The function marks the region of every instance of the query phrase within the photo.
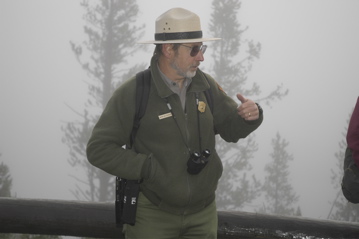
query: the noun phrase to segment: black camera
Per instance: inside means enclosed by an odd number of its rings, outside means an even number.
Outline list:
[[[208,159],[210,155],[211,154],[209,149],[204,149],[201,154],[197,151],[193,152],[187,162],[187,172],[190,174],[197,174],[205,167],[208,162]]]
[[[116,215],[116,225],[120,227],[123,224],[135,225],[138,198],[140,187],[141,180],[129,180],[118,177],[116,177],[116,199],[115,203]]]

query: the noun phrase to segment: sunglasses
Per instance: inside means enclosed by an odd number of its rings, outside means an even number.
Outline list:
[[[192,47],[193,46],[189,46],[182,44],[179,45],[192,49],[191,50],[190,55],[191,57],[195,57],[201,50],[202,54],[204,54],[207,48],[207,45],[199,45],[201,46],[197,45]]]

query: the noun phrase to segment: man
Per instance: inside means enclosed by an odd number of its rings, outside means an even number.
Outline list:
[[[359,203],[359,96],[357,102],[351,117],[348,128],[347,135],[346,140],[347,138],[347,148],[345,153],[344,166],[344,175],[342,181],[342,190],[343,194],[349,202],[354,203]]]
[[[95,166],[111,174],[130,180],[141,180],[135,226],[125,225],[124,230],[127,238],[165,239],[174,238],[193,238],[200,239],[217,237],[217,215],[215,203],[215,191],[222,172],[222,164],[215,148],[215,134],[217,133],[227,142],[236,142],[241,138],[245,138],[261,124],[263,117],[261,108],[254,102],[239,94],[237,96],[240,102],[240,106],[221,89],[212,77],[202,72],[198,67],[204,59],[206,48],[203,42],[217,40],[219,38],[203,38],[199,18],[196,14],[181,8],[174,8],[157,17],[155,40],[141,43],[157,44],[151,63],[151,86],[145,115],[143,117],[131,150],[121,147],[129,143],[135,111],[135,93],[136,85],[135,76],[115,91],[94,129],[87,148],[88,160]],[[213,100],[213,113],[208,105],[204,91],[211,89]]]

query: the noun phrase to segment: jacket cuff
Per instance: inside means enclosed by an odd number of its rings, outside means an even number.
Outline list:
[[[243,119],[247,124],[252,125],[257,125],[262,123],[263,119],[263,115],[264,114],[260,115],[258,119],[254,120],[247,120]]]

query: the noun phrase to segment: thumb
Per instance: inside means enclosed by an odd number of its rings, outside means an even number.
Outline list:
[[[237,96],[237,98],[242,102],[240,103],[245,103],[247,100],[247,98],[246,98],[242,95],[238,93]]]

